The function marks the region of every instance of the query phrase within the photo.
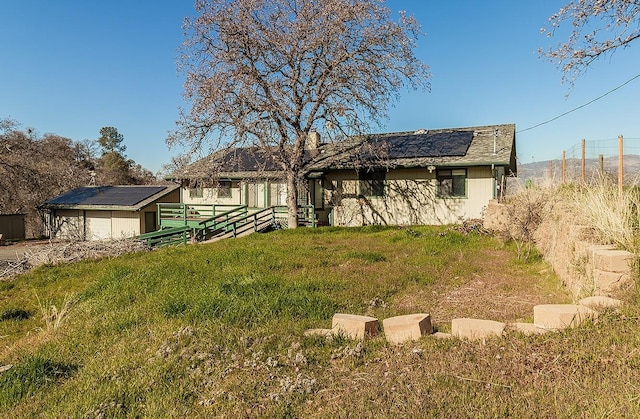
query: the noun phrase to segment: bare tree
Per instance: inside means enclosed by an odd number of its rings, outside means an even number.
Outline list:
[[[611,53],[620,48],[626,48],[632,42],[640,37],[640,0],[573,0],[549,18],[549,23],[547,27],[540,30],[549,37],[554,36],[566,21],[573,25],[567,40],[546,51],[540,50],[541,54],[558,65],[564,73],[563,81],[569,81],[572,85],[576,78],[585,72],[591,63],[600,57]]]
[[[88,182],[90,178],[90,172],[82,163],[76,160],[74,150],[74,143],[69,139],[52,134],[46,134],[41,138],[32,130],[20,131],[18,122],[7,120],[0,120],[0,192],[0,213],[25,213],[28,237],[38,237],[41,233],[41,226],[36,207],[47,199]]]
[[[403,87],[428,89],[430,74],[427,66],[416,58],[413,51],[420,33],[420,27],[414,18],[401,13],[398,22],[392,21],[390,10],[379,0],[196,0],[196,18],[184,20],[185,37],[179,67],[186,73],[185,96],[190,103],[190,112],[182,111],[177,129],[166,139],[169,145],[182,143],[199,150],[210,140],[217,146],[258,146],[265,153],[270,153],[282,169],[287,183],[288,225],[297,227],[297,190],[303,179],[304,150],[309,133],[315,130],[325,138],[339,140],[348,135],[364,132],[371,124],[378,124],[387,117],[387,108]]]

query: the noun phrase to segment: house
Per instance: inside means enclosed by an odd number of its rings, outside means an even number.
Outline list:
[[[157,211],[158,202],[169,203],[178,203],[180,199],[180,192],[177,185],[168,185],[147,186],[132,185],[130,186],[93,186],[77,188],[46,201],[39,207],[44,219],[51,238],[82,240],[114,239],[137,236],[143,233],[154,231],[158,228]]]
[[[299,205],[313,205],[318,225],[357,226],[371,224],[402,225],[455,223],[463,219],[480,218],[489,201],[500,197],[504,192],[506,176],[516,175],[515,124],[497,125],[391,133],[353,137],[343,142],[321,144],[317,133],[312,133],[305,156],[306,162],[304,168],[306,182],[299,194]],[[255,209],[286,204],[286,186],[282,172],[267,151],[257,148],[234,148],[217,152],[186,167],[171,177],[181,185],[182,202],[186,204],[244,205]]]
[[[307,164],[306,168],[318,222],[338,226],[352,226],[372,224],[398,225],[439,224],[456,223],[463,219],[480,218],[489,201],[500,197],[504,192],[507,176],[516,175],[515,124],[499,125],[393,133],[365,136],[342,143],[328,144],[320,148],[317,157]]]

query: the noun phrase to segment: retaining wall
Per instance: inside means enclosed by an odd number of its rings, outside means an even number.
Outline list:
[[[618,249],[611,245],[604,245],[593,240],[594,234],[590,227],[583,224],[574,211],[559,202],[535,231],[535,245],[576,300],[593,295],[618,296],[634,285],[638,270],[637,255]],[[506,231],[508,224],[508,211],[506,205],[493,200],[487,207],[484,220],[485,228],[496,231]]]

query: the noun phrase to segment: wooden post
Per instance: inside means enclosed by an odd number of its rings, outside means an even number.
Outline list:
[[[619,134],[618,139],[618,149],[619,153],[618,166],[618,181],[619,197],[622,198],[623,193],[624,173],[623,144],[623,136]]]
[[[562,184],[564,184],[566,180],[566,152],[567,151],[563,150],[562,155],[562,164],[561,168],[562,172]]]
[[[553,162],[551,159],[549,162],[549,174],[550,182],[553,183]]]
[[[602,180],[604,177],[604,158],[603,154],[599,154],[599,175]]]
[[[581,146],[581,184],[583,188],[585,186],[586,168],[586,143],[585,139],[582,139]]]

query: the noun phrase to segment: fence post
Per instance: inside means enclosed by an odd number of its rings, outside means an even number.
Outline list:
[[[583,188],[585,186],[586,168],[586,140],[582,138],[581,147],[581,184]]]
[[[623,194],[624,172],[624,161],[623,154],[624,156],[623,145],[623,136],[619,134],[618,139],[618,150],[619,154],[618,163],[618,184],[619,196],[621,199]]]
[[[601,179],[604,178],[605,171],[604,170],[604,156],[603,154],[599,154],[599,175]]]
[[[563,150],[562,155],[562,166],[561,171],[562,169],[562,184],[564,184],[566,180],[566,152],[567,151]]]
[[[553,162],[551,159],[549,162],[549,173],[550,183],[553,184],[554,177],[553,174]]]

